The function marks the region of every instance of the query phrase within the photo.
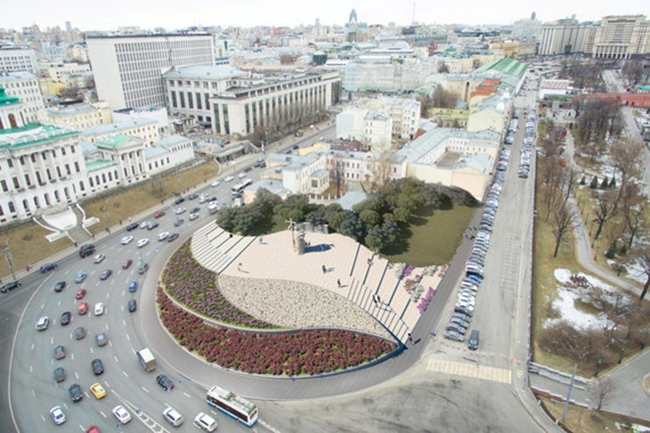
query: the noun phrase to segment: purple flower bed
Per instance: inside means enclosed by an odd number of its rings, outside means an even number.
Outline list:
[[[228,368],[248,373],[276,375],[310,375],[326,373],[353,367],[373,360],[396,349],[396,344],[380,338],[350,331],[336,330],[305,330],[297,332],[269,333],[246,332],[223,327],[207,325],[198,317],[178,307],[170,300],[162,289],[158,287],[157,298],[161,319],[164,325],[181,345],[205,358],[209,362]]]
[[[162,275],[162,280],[168,293],[178,302],[185,305],[194,311],[205,316],[224,323],[253,328],[276,328],[277,326],[258,319],[240,310],[231,304],[220,292],[216,283],[217,274],[201,266],[192,256],[189,239],[175,252],[169,260]]]
[[[417,306],[417,308],[420,312],[421,314],[425,311],[429,304],[432,298],[435,294],[435,290],[433,287],[429,287],[426,294],[421,300]]]
[[[409,277],[414,269],[414,267],[410,265],[407,265],[403,271],[402,276],[404,278]]]

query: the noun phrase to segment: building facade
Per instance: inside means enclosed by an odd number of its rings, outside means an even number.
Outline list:
[[[160,139],[156,121],[145,118],[136,118],[129,121],[98,126],[86,129],[80,134],[81,139],[95,143],[109,137],[117,135],[124,135],[138,138],[143,141],[145,147],[151,146]]]
[[[167,35],[118,36],[92,36],[87,39],[87,46],[99,98],[107,101],[112,109],[133,108],[143,108],[151,106],[166,106],[167,100],[162,80],[162,71],[168,68],[195,65],[214,65],[213,36],[206,34],[169,34]]]
[[[0,86],[4,88],[7,94],[13,96],[18,97],[23,103],[23,115],[26,122],[35,122],[38,118],[39,112],[45,108],[38,80],[36,76],[30,72],[6,72],[0,74]]]
[[[50,107],[42,110],[39,115],[39,119],[41,123],[51,124],[79,131],[103,125],[111,124],[112,120],[111,111],[106,102],[101,101],[89,104],[85,103],[71,104],[72,105]]]
[[[34,74],[38,74],[38,65],[35,51],[31,48],[5,45],[6,46],[0,46],[0,71],[13,72],[28,72]]]

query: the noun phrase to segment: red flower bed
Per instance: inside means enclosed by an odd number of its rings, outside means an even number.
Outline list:
[[[228,368],[250,373],[276,375],[310,375],[331,372],[356,366],[373,360],[396,349],[396,344],[381,338],[355,332],[340,330],[305,330],[297,332],[275,333],[265,333],[245,332],[229,328],[207,325],[198,317],[178,307],[170,300],[162,289],[158,287],[157,300],[162,321],[167,330],[187,349],[200,355],[210,362]]]

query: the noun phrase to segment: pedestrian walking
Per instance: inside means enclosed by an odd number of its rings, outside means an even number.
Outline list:
[[[240,272],[242,271],[242,263],[239,263],[237,268],[239,273]]]
[[[374,293],[372,298],[375,305],[377,305],[377,299],[375,294]]]
[[[377,300],[379,303],[383,303],[381,300],[380,296],[377,294]]]
[[[322,265],[322,271],[324,275],[327,271],[327,269],[325,265]]]
[[[337,283],[339,289],[340,288],[342,287],[340,280],[341,279],[337,279]]]
[[[259,243],[260,245],[263,244],[263,239],[261,236],[259,239]]]
[[[77,241],[74,241],[74,246],[77,247],[78,245]]]
[[[407,342],[411,344],[413,344],[413,339],[411,333],[408,333],[408,337]]]

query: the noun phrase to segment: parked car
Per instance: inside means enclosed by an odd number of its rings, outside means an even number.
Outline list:
[[[60,324],[64,326],[69,324],[72,316],[70,311],[66,311],[61,315],[60,320]]]
[[[42,266],[41,267],[41,274],[52,271],[55,269],[56,269],[57,265],[56,263],[46,263]]]
[[[64,281],[60,281],[55,284],[54,289],[55,292],[60,292],[66,287],[67,283]]]
[[[167,391],[169,391],[174,388],[174,384],[173,381],[163,374],[156,376],[156,382]]]
[[[463,342],[464,340],[464,335],[455,331],[451,330],[446,330],[444,334],[444,337],[451,340],[459,342]]]
[[[198,213],[191,213],[189,216],[189,220],[191,221],[196,219],[200,216],[199,215]]]
[[[87,273],[83,271],[79,271],[75,278],[75,283],[81,283],[86,279],[87,275]]]
[[[82,400],[83,396],[80,385],[75,383],[69,387],[69,393],[71,398],[73,402],[77,402],[81,400]]]

